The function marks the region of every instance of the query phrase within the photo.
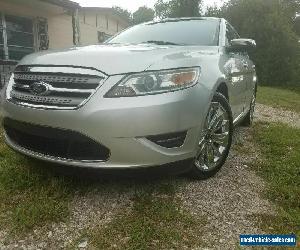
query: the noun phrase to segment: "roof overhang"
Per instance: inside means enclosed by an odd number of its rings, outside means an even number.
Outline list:
[[[69,0],[38,0],[40,1],[48,3],[62,7],[68,9],[76,9],[80,8],[80,5],[79,4]]]

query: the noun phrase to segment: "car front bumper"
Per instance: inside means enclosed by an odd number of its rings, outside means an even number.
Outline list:
[[[85,105],[76,110],[50,110],[36,109],[17,105],[3,99],[1,112],[3,117],[30,124],[75,131],[107,147],[110,151],[110,156],[108,160],[104,161],[75,160],[56,157],[32,151],[22,147],[9,138],[6,133],[6,143],[15,150],[26,155],[51,162],[74,166],[96,168],[131,168],[157,166],[193,158],[196,153],[196,146],[200,139],[205,118],[211,98],[209,90],[200,83],[193,87],[184,90],[162,94],[145,96],[120,98],[103,98],[104,94],[117,82],[121,80],[122,76],[110,76],[102,86]],[[182,146],[174,148],[166,148],[150,141],[145,137],[187,131],[185,140]]]

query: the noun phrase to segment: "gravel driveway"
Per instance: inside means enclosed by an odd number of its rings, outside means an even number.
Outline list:
[[[249,165],[252,161],[259,159],[259,154],[251,142],[250,128],[237,128],[235,132],[233,149],[225,165],[215,178],[204,181],[193,181],[182,178],[176,195],[181,201],[182,207],[194,215],[208,218],[204,229],[202,237],[205,244],[213,249],[232,249],[237,247],[239,234],[244,233],[265,233],[255,225],[250,216],[254,214],[274,214],[275,208],[267,200],[263,199],[261,193],[264,189],[264,181],[256,175]],[[111,183],[103,189],[97,189],[86,195],[77,194],[71,203],[71,219],[66,223],[55,223],[18,239],[5,239],[6,233],[0,230],[0,249],[52,249],[65,248],[75,244],[76,248],[89,248],[88,239],[77,241],[86,229],[91,229],[97,226],[104,226],[112,220],[116,214],[131,208],[131,199],[134,194],[134,189],[127,181],[120,183]],[[256,119],[264,121],[280,121],[299,126],[300,119],[298,114],[281,110],[258,104],[257,108]],[[237,145],[246,145],[249,150],[245,153],[239,152]]]
[[[275,209],[267,200],[263,199],[261,194],[264,189],[264,181],[250,168],[248,164],[260,157],[249,141],[250,136],[247,128],[238,128],[235,133],[234,143],[239,144],[241,143],[246,144],[249,150],[247,155],[236,151],[234,146],[225,165],[215,178],[200,182],[196,181],[187,183],[178,194],[182,201],[183,207],[192,213],[209,218],[205,227],[203,239],[207,246],[213,246],[213,249],[235,249],[238,245],[240,234],[260,234],[264,232],[258,228],[251,219],[250,215],[261,214],[274,214]]]
[[[290,126],[296,127],[300,127],[300,113],[298,113],[290,111],[280,108],[275,108],[271,107],[261,104],[257,104],[256,111],[256,119],[261,121],[268,122],[279,122],[287,124]]]

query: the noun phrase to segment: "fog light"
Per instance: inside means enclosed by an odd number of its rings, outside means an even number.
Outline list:
[[[181,147],[184,143],[187,133],[187,131],[183,131],[185,132],[179,132],[175,133],[165,134],[150,136],[146,137],[147,139],[156,144],[163,147],[168,148],[172,148]]]

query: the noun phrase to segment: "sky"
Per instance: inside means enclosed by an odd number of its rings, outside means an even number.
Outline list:
[[[145,6],[153,8],[153,7],[157,0],[73,0],[71,1],[78,2],[81,6],[98,7],[106,7],[119,6],[128,10],[132,12],[136,11],[140,6]],[[221,0],[203,0],[203,2],[205,6],[210,6],[215,4],[220,5],[221,5],[223,1]]]

